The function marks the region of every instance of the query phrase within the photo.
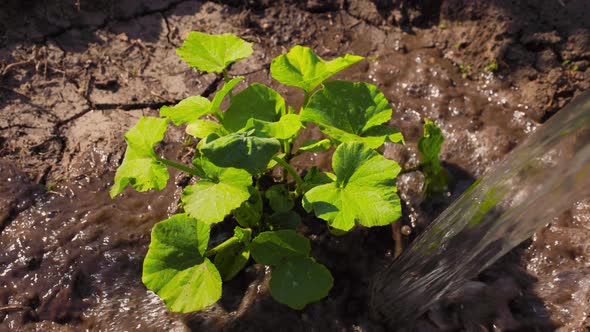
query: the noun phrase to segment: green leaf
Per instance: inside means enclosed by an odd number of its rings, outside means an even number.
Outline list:
[[[226,111],[222,122],[225,128],[231,132],[236,132],[246,128],[249,119],[255,119],[270,122],[277,122],[286,112],[286,104],[283,98],[274,90],[262,84],[254,83],[234,96],[230,106]]]
[[[250,197],[250,193],[249,189],[252,184],[252,178],[250,174],[243,170],[232,168],[221,168],[203,158],[199,161],[194,161],[205,173],[206,177],[199,180],[196,184],[188,186],[184,189],[181,198],[182,203],[186,212],[190,215],[197,218],[201,221],[208,224],[220,222],[235,209]]]
[[[303,207],[309,212],[314,211],[316,216],[327,221],[331,227],[346,231],[350,230],[357,222],[362,225],[368,227],[386,225],[396,221],[401,215],[400,200],[396,193],[395,180],[401,169],[397,163],[386,159],[363,143],[343,143],[335,151],[332,162],[337,178],[335,182],[317,186],[307,192],[303,199]]]
[[[230,80],[230,81],[224,84],[222,88],[215,95],[211,104],[211,113],[215,113],[218,112],[222,102],[225,97],[233,88],[238,83],[244,79],[244,77],[240,76]]]
[[[282,264],[273,269],[271,279],[269,284],[271,294],[275,300],[288,306],[294,309],[303,309],[307,304],[318,301],[328,295],[329,292],[333,285],[333,278],[329,270],[324,266],[319,264],[309,257],[291,257]]]
[[[221,73],[229,65],[238,60],[246,58],[252,54],[252,43],[249,43],[231,34],[212,35],[194,31],[189,33],[188,37],[184,42],[182,46],[176,50],[177,54],[192,67],[196,67],[199,71]]]
[[[261,218],[263,214],[263,205],[262,198],[260,197],[260,193],[256,188],[250,187],[250,191],[251,195],[250,198],[242,203],[241,206],[234,210],[233,215],[236,220],[240,226],[247,228],[253,228],[258,227]]]
[[[298,150],[297,153],[306,152],[320,152],[328,150],[331,147],[332,143],[330,139],[326,139],[318,140],[310,139],[312,140],[308,140],[304,141]]]
[[[195,121],[204,115],[211,114],[211,103],[207,98],[200,96],[192,96],[180,101],[176,106],[163,106],[160,110],[160,116],[170,119],[177,126]]]
[[[421,162],[420,167],[425,176],[425,190],[429,193],[437,193],[446,190],[448,183],[448,175],[446,171],[442,166],[440,162],[439,157],[444,141],[444,137],[441,129],[428,119],[425,119],[425,123],[423,127],[424,131],[424,136],[418,141],[418,147],[421,157]]]
[[[215,134],[219,136],[223,136],[228,134],[224,127],[220,124],[216,122],[209,120],[194,120],[188,124],[186,129],[186,133],[200,139],[204,138],[212,134]]]
[[[347,54],[343,57],[337,58],[331,61],[325,61],[315,54],[310,48],[296,45],[286,54],[281,55],[273,59],[270,69],[272,77],[284,85],[298,87],[309,93],[329,77],[355,63],[361,61],[364,57]]]
[[[290,229],[295,230],[301,223],[301,218],[297,212],[291,210],[286,212],[277,212],[271,215],[268,219],[268,226],[270,230]]]
[[[153,189],[161,190],[166,186],[169,176],[166,166],[159,162],[153,149],[154,145],[163,139],[167,126],[167,120],[153,117],[142,117],[135,126],[130,129],[125,135],[125,139],[128,145],[124,158],[115,175],[114,182],[110,190],[110,196],[114,197],[121,193],[125,187],[129,184],[136,190],[141,192]]]
[[[303,191],[306,192],[315,187],[319,185],[327,184],[336,181],[336,175],[332,173],[325,172],[321,172],[316,166],[312,166],[308,171],[304,178],[303,177],[304,182],[304,186]]]
[[[146,287],[160,296],[171,311],[185,313],[202,310],[220,299],[222,291],[222,282],[219,273],[213,264],[204,256],[209,238],[209,226],[185,215],[181,214],[172,217],[155,225],[153,229],[149,249],[144,261],[142,280]]]
[[[234,230],[234,236],[226,241],[227,245],[215,255],[214,263],[224,281],[230,280],[242,270],[249,260],[250,254],[249,246],[250,241],[251,231],[236,227]]]
[[[233,167],[248,170],[252,175],[256,175],[266,170],[272,157],[280,150],[280,144],[278,140],[273,138],[262,138],[254,136],[249,136],[251,133],[235,133],[221,137],[214,135],[210,135],[200,142],[200,152],[207,158],[215,164],[222,167]]]
[[[248,120],[245,130],[254,129],[257,136],[270,137],[287,140],[296,136],[302,126],[299,115],[295,114],[285,114],[276,122],[270,122],[252,118]]]
[[[382,125],[391,119],[392,109],[384,95],[373,85],[362,82],[333,81],[324,83],[324,88],[315,93],[301,113],[301,121],[315,122],[323,133],[342,143],[353,142],[362,142],[373,148],[377,148],[387,140],[394,142],[404,142],[399,130]]]
[[[309,256],[310,250],[310,244],[308,239],[298,234],[292,230],[280,230],[276,231],[269,231],[260,233],[251,243],[251,250],[253,258],[260,264],[275,266],[280,264],[286,259],[294,257],[305,257]]]
[[[269,200],[269,204],[273,211],[278,212],[286,212],[294,208],[294,202],[290,199],[289,194],[289,190],[285,184],[278,184],[270,187],[265,193],[265,197]]]

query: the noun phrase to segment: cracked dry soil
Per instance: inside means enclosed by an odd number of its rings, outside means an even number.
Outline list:
[[[343,237],[334,237],[316,220],[308,219],[300,230],[312,240],[313,254],[334,273],[335,285],[328,298],[296,312],[274,302],[267,293],[268,274],[262,267],[253,264],[225,286],[223,299],[205,312],[188,315],[169,314],[159,299],[141,284],[141,266],[153,224],[177,211],[178,196],[186,180],[175,172],[165,191],[140,194],[127,190],[120,199],[110,200],[107,190],[125,149],[123,134],[143,115],[156,115],[158,108],[196,94],[210,95],[219,88],[221,77],[198,73],[181,62],[174,50],[191,30],[213,33],[234,33],[255,44],[253,57],[231,67],[230,75],[244,75],[247,82],[261,82],[278,88],[268,74],[270,59],[297,44],[309,45],[325,58],[351,53],[373,57],[338,75],[342,78],[367,81],[377,85],[394,105],[394,115],[389,123],[402,129],[408,145],[385,145],[384,154],[407,168],[417,165],[416,145],[424,116],[438,122],[446,137],[442,158],[455,180],[448,196],[425,202],[420,174],[410,173],[398,179],[406,217],[400,220],[417,234],[478,177],[495,164],[537,126],[590,86],[590,5],[586,0],[502,1],[479,2],[454,0],[386,1],[377,0],[309,1],[227,0],[214,2],[177,0],[23,1],[10,0],[0,3],[0,331],[67,331],[90,330],[113,331],[211,330],[242,331],[379,331],[392,330],[371,319],[367,307],[369,281],[392,255],[394,245],[389,228],[358,229]],[[416,321],[415,331],[585,331],[590,328],[590,223],[590,202],[580,201],[546,228],[466,285],[461,297],[445,301]],[[189,161],[192,150],[175,142],[185,141],[180,130],[170,130],[161,149],[170,158]],[[329,169],[329,154],[307,154],[293,160],[300,170],[313,162]],[[277,89],[296,107],[303,97],[295,89]],[[304,132],[306,138],[319,138],[317,129]],[[401,239],[407,244],[414,235]]]

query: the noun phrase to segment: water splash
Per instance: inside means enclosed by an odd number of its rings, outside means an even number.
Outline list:
[[[475,183],[428,227],[397,260],[393,262],[373,280],[371,298],[371,311],[379,319],[394,327],[406,324],[427,310],[429,306],[453,290],[458,289],[468,278],[472,278],[520,243],[528,238],[538,229],[549,223],[551,219],[571,206],[574,201],[590,194],[590,94],[585,94],[567,106],[536,131],[491,171]]]

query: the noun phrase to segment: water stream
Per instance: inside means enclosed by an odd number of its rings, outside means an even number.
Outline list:
[[[545,225],[579,199],[587,197],[590,192],[590,94],[585,94],[564,108],[526,139],[498,165],[475,183],[430,225],[399,258],[386,267],[374,280],[371,292],[371,310],[382,320],[394,327],[412,320],[427,310],[429,306],[463,285],[467,279],[472,278]]]

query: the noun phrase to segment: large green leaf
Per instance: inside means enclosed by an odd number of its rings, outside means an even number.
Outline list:
[[[258,263],[273,266],[279,265],[283,263],[285,259],[292,257],[308,257],[310,252],[310,243],[308,239],[298,234],[293,230],[279,230],[277,231],[269,231],[260,233],[257,237],[252,240],[251,247],[252,256]]]
[[[110,196],[114,197],[121,193],[125,187],[129,184],[136,190],[140,192],[152,189],[161,190],[166,186],[169,176],[166,166],[159,162],[153,149],[154,145],[163,139],[167,125],[168,120],[152,117],[142,117],[135,126],[130,129],[125,135],[125,139],[128,145],[122,164],[118,168],[114,179],[114,183],[110,190]]]
[[[343,57],[337,58],[331,61],[325,61],[315,54],[310,48],[296,45],[286,54],[281,55],[273,59],[270,69],[272,77],[281,83],[290,86],[298,87],[309,93],[325,80],[336,73],[357,62],[361,61],[364,57],[347,54]]]
[[[387,140],[398,143],[404,140],[399,130],[382,125],[391,119],[392,109],[384,95],[373,85],[363,82],[332,81],[324,83],[324,88],[314,94],[307,105],[301,113],[301,121],[307,121],[316,123],[322,131],[334,139],[343,143],[356,141],[365,143],[372,148],[377,148]]]
[[[280,150],[280,142],[274,138],[264,138],[253,136],[249,133],[234,133],[221,137],[214,135],[210,135],[200,142],[199,147],[201,154],[218,166],[225,167],[233,167],[247,170],[251,174],[256,175],[266,170],[272,157]]]
[[[209,225],[200,222],[184,214],[179,214],[159,223],[153,228],[150,246],[144,261],[142,280],[146,287],[160,296],[171,311],[186,313],[201,310],[214,303],[221,297],[222,289],[222,282],[219,273],[214,265],[208,259],[204,257],[209,238]]]
[[[207,98],[200,96],[192,96],[180,101],[176,106],[163,106],[160,110],[160,116],[168,118],[176,125],[193,122],[203,116],[211,113],[211,102]]]
[[[256,119],[264,121],[273,122],[278,121],[282,115],[286,113],[286,105],[284,99],[274,90],[262,84],[254,83],[234,96],[231,104],[224,114],[223,124],[226,129],[231,132],[236,132],[245,128],[249,119]]]
[[[252,44],[245,41],[232,34],[211,35],[198,32],[190,32],[187,38],[181,47],[176,50],[177,54],[192,67],[196,67],[199,71],[221,73],[228,65],[238,60],[246,58],[252,54]]]
[[[271,279],[269,284],[271,294],[276,301],[285,304],[294,309],[302,309],[309,303],[315,302],[327,296],[333,285],[333,277],[327,268],[308,257],[291,257],[282,264],[273,269]]]
[[[220,136],[228,135],[228,133],[225,129],[220,123],[209,120],[199,119],[200,120],[195,120],[187,125],[186,129],[186,133],[197,138],[201,139],[213,134]]]
[[[278,121],[274,122],[265,121],[252,118],[247,121],[246,129],[254,129],[257,136],[262,136],[273,137],[279,139],[291,139],[297,135],[302,125],[298,114],[284,114]]]
[[[330,139],[325,139],[319,140],[311,139],[303,142],[297,151],[298,154],[304,152],[321,152],[326,151],[331,147],[332,143]]]
[[[367,227],[391,224],[401,216],[401,210],[399,198],[396,193],[395,180],[401,169],[397,163],[386,159],[363,143],[344,143],[339,146],[334,153],[332,165],[337,177],[335,182],[314,187],[306,193],[303,199],[303,207],[309,212],[313,211],[320,218],[328,221],[329,225],[337,229],[348,231],[357,223]]]
[[[195,161],[195,165],[202,169],[206,176],[193,185],[187,186],[182,193],[181,200],[187,213],[205,223],[215,223],[220,222],[235,209],[239,207],[250,197],[250,193],[249,189],[252,184],[252,178],[250,174],[244,170],[233,168],[225,168],[219,167],[202,158]]]
[[[446,190],[448,183],[448,175],[446,171],[442,166],[440,162],[439,157],[444,141],[444,137],[441,129],[428,119],[425,119],[425,123],[423,127],[424,133],[423,137],[418,141],[418,147],[421,157],[421,162],[420,167],[425,176],[425,190],[430,193],[438,193]]]

